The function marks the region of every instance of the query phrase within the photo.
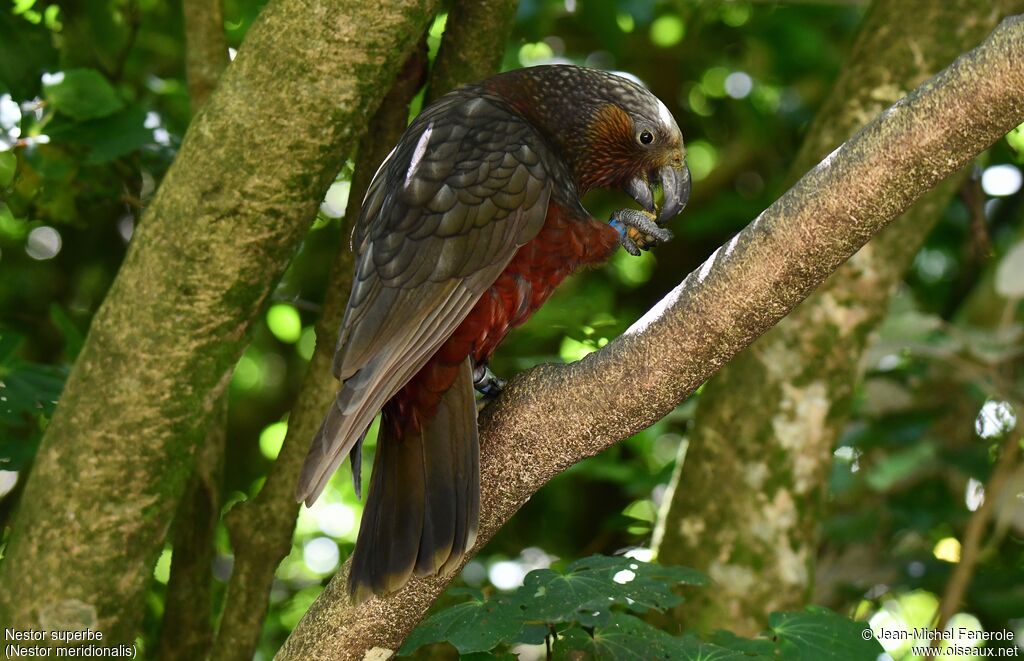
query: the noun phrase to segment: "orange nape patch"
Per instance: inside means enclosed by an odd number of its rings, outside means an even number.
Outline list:
[[[617,105],[605,104],[595,112],[586,130],[587,158],[581,170],[581,187],[587,190],[594,188],[613,186],[641,169],[642,155],[636,145],[633,122],[629,115]]]

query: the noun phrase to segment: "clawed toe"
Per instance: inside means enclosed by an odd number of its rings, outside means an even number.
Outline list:
[[[632,209],[624,209],[613,213],[610,223],[620,233],[620,243],[626,251],[635,256],[639,256],[642,251],[667,242],[674,237],[671,231],[657,225],[652,214],[648,212]]]

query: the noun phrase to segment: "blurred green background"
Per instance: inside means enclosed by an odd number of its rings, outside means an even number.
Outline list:
[[[134,228],[174,156],[189,120],[180,4],[146,0],[50,4],[41,0],[18,0],[0,9],[0,400],[0,525],[7,521],[65,376],[129,245]],[[787,188],[786,173],[810,120],[834,81],[865,6],[857,2],[522,0],[505,52],[504,69],[562,61],[627,72],[648,85],[672,109],[687,141],[695,194],[685,214],[673,224],[675,242],[636,259],[620,251],[606,267],[573,276],[530,322],[511,336],[491,364],[496,373],[509,375],[541,362],[575,360],[610,341]],[[816,602],[888,627],[927,625],[958,554],[963,521],[978,507],[998,437],[1016,423],[1021,376],[993,385],[985,362],[1021,361],[1021,342],[996,333],[962,332],[952,324],[983,282],[982,274],[1024,237],[1020,166],[1024,161],[1024,132],[1020,128],[978,160],[977,178],[994,257],[980,256],[968,206],[959,198],[950,205],[913,264],[866,364],[868,378],[858,392],[855,414],[835,454]],[[530,569],[594,553],[649,548],[654,522],[694,410],[692,399],[650,429],[562,474],[534,497],[464,571],[460,582],[492,590],[513,589]],[[342,241],[339,217],[345,208],[351,164],[339,163],[340,174],[235,370],[230,390],[225,502],[254,494],[284,437],[288,414],[309,358],[328,265]],[[259,656],[270,658],[354,544],[361,508],[342,469],[313,508],[301,511],[291,553],[278,570]],[[1017,470],[959,620],[965,626],[1024,631],[1024,508],[1014,495],[1024,491],[1024,472]],[[262,5],[248,0],[224,0],[229,44],[237,48]],[[171,559],[167,550],[156,570],[148,607],[146,642],[156,638]],[[623,194],[595,193],[585,201],[596,217],[628,203]],[[232,563],[226,531],[221,531],[215,571],[220,597]],[[886,645],[892,659],[905,659],[907,645]],[[445,25],[442,17],[431,30],[433,52]]]

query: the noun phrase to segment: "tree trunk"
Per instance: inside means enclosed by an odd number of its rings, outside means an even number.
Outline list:
[[[822,501],[834,445],[847,419],[861,357],[870,334],[884,316],[891,295],[931,227],[937,222],[962,178],[956,176],[935,189],[855,255],[785,319],[724,368],[707,385],[698,402],[694,430],[683,447],[656,536],[657,558],[667,564],[686,564],[710,574],[716,589],[693,594],[672,612],[672,618],[698,630],[728,628],[742,635],[755,635],[766,628],[769,612],[798,608],[806,603],[812,582]],[[1010,9],[1024,7],[1019,0],[989,4],[971,0],[891,2],[876,0],[867,14],[843,71],[812,126],[792,170],[794,179],[884,109],[982,39]]]
[[[386,0],[383,4],[324,0],[272,0],[250,31],[240,53],[190,127],[178,155],[141,223],[117,278],[95,318],[30,474],[0,571],[0,622],[13,627],[103,631],[105,644],[131,643],[142,615],[144,593],[214,408],[246,343],[247,332],[310,223],[331,180],[433,13],[435,0]]]
[[[886,112],[820,164],[730,242],[714,254],[621,337],[575,364],[540,366],[512,380],[499,399],[481,414],[481,519],[478,539],[468,560],[533,493],[561,471],[660,419],[725,363],[784,316],[873,235],[930,189],[1024,120],[1024,85],[1017,66],[1024,54],[1024,18],[1006,21],[986,42]],[[385,658],[393,652],[450,581],[440,576],[412,580],[397,593],[353,606],[345,590],[347,567],[336,575],[289,637],[277,658],[289,660]]]

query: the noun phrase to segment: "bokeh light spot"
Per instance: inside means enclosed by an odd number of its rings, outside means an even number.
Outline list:
[[[267,325],[276,338],[285,343],[293,344],[299,341],[302,333],[302,327],[300,315],[293,305],[285,304],[274,304],[268,310],[266,316]]]
[[[940,560],[951,563],[957,563],[960,561],[961,545],[957,539],[952,537],[946,537],[937,542],[933,550],[933,555]]]
[[[325,574],[331,572],[337,567],[339,560],[339,550],[336,542],[328,537],[317,537],[305,543],[303,547],[303,561],[310,570],[319,574]]]
[[[666,15],[658,18],[651,24],[650,31],[650,38],[651,42],[660,47],[667,48],[675,45],[681,42],[685,34],[685,25],[680,17],[673,15]]]
[[[999,197],[1012,196],[1020,190],[1024,179],[1019,168],[1011,164],[1001,164],[986,168],[982,174],[981,181],[983,190],[989,195]]]
[[[33,229],[29,232],[25,248],[25,250],[29,257],[36,260],[48,260],[53,258],[60,252],[62,245],[62,241],[61,236],[57,230],[48,226],[41,226]]]
[[[725,92],[731,97],[737,99],[742,99],[747,97],[753,89],[753,81],[749,74],[742,71],[736,71],[731,73],[725,78],[724,85]]]
[[[279,421],[269,425],[262,430],[259,437],[259,445],[261,453],[268,459],[273,460],[277,458],[286,436],[287,430],[287,422],[283,421]]]
[[[687,160],[693,179],[698,181],[707,177],[713,170],[717,162],[717,150],[708,142],[701,140],[697,140],[687,146]]]
[[[351,185],[349,181],[337,181],[330,186],[320,207],[322,213],[331,218],[339,218],[343,216],[347,205]]]
[[[488,577],[491,583],[497,588],[501,590],[512,590],[522,585],[526,572],[524,567],[515,561],[499,561],[492,564],[488,572]]]
[[[316,337],[314,326],[309,326],[303,329],[301,336],[296,345],[297,352],[303,359],[309,361],[312,357],[315,349]]]

